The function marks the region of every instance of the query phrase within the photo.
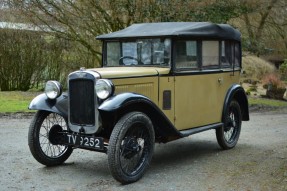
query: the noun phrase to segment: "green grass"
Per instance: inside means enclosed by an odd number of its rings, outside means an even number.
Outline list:
[[[28,110],[28,106],[29,104],[35,96],[40,94],[42,92],[21,92],[17,91],[13,92],[1,92],[0,90],[0,113],[4,113],[25,112],[34,112],[30,110]],[[252,106],[258,105],[262,106],[271,107],[287,107],[287,101],[273,100],[272,99],[256,98],[249,97],[248,99],[249,101],[249,105]]]
[[[41,93],[23,92],[14,91],[10,92],[1,92],[0,90],[0,113],[5,113],[24,112],[33,112],[30,110],[28,110],[28,106],[29,104],[36,95],[37,95]]]
[[[248,99],[249,103],[250,106],[259,105],[273,107],[287,107],[287,101],[283,101],[270,99],[260,98],[253,98],[249,97]]]

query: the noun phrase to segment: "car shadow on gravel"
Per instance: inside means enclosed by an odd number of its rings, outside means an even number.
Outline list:
[[[160,171],[164,168],[173,167],[180,168],[186,166],[186,164],[191,164],[198,161],[204,160],[211,156],[215,155],[222,151],[218,145],[216,141],[204,140],[194,140],[189,137],[169,143],[157,145],[155,151],[153,159],[151,165],[152,170],[156,171]]]
[[[151,166],[147,173],[148,174],[156,173],[161,174],[168,174],[174,171],[175,169],[183,171],[186,169],[188,169],[197,173],[198,169],[197,164],[201,164],[200,167],[207,167],[211,162],[215,163],[221,161],[224,157],[224,160],[228,159],[231,163],[236,161],[237,159],[236,155],[241,154],[247,154],[252,151],[257,149],[250,145],[237,143],[239,144],[235,148],[228,150],[222,150],[215,139],[208,138],[208,139],[194,139],[189,137],[177,141],[161,145],[157,145],[155,151],[154,156],[151,163]],[[185,176],[184,174],[181,176]]]
[[[217,154],[222,151],[218,145],[216,141],[204,140],[194,140],[189,137],[182,139],[176,141],[165,144],[155,144],[155,150],[154,155],[150,167],[146,173],[147,176],[151,175],[151,178],[154,177],[152,174],[169,174],[174,168],[181,169],[187,168],[189,166],[201,161],[208,161],[208,157],[209,158]],[[39,168],[40,173],[49,174],[57,173],[61,176],[65,176],[67,174],[73,174],[82,179],[90,179],[90,177],[95,176],[101,179],[109,179],[113,180],[108,167],[107,155],[100,153],[96,153],[88,151],[80,150],[75,150],[67,162],[62,165],[54,167],[47,167]],[[116,181],[114,184],[118,184]]]
[[[100,153],[91,152],[91,151],[74,150],[74,151],[70,157],[64,164],[57,166],[53,167],[49,167],[43,166],[44,167],[39,169],[39,170],[45,172],[57,173],[62,175],[63,176],[66,174],[73,174],[77,176],[78,177],[82,177],[79,179],[86,178],[95,176],[100,177],[104,177],[112,179],[112,177],[109,171],[107,159],[107,155]]]

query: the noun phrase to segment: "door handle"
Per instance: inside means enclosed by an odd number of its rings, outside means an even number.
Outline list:
[[[221,84],[223,83],[223,78],[218,78],[218,83]]]

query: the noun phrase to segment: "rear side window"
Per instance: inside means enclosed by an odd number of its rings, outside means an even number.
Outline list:
[[[198,61],[197,46],[197,42],[195,41],[177,41],[176,44],[176,69],[198,69]]]
[[[241,58],[240,50],[240,46],[238,42],[226,41],[221,41],[221,53],[220,57],[221,65],[222,68],[228,68],[233,67],[233,64],[235,64],[235,67],[239,67],[240,65],[240,56]]]
[[[239,43],[235,43],[235,67],[240,67],[241,57],[240,44]]]

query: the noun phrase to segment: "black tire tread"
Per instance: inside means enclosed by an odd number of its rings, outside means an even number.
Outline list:
[[[149,165],[153,154],[154,146],[154,130],[152,124],[152,123],[148,117],[144,114],[140,112],[130,112],[121,118],[115,126],[110,138],[109,144],[108,155],[108,162],[111,173],[115,179],[123,184],[126,184],[134,182],[140,179],[144,174],[144,173]],[[131,123],[133,117],[142,118],[148,119],[148,123],[147,126],[151,128],[149,128],[151,134],[152,140],[151,140],[153,145],[152,150],[150,154],[150,157],[147,162],[145,167],[141,172],[134,176],[128,176],[122,172],[119,162],[118,164],[119,158],[117,154],[116,155],[116,151],[120,146],[120,142],[119,140],[125,131],[127,131],[127,124]]]
[[[45,111],[37,111],[32,120],[29,128],[28,137],[28,144],[31,152],[34,158],[40,163],[47,166],[56,166],[61,164],[65,162],[69,157],[73,151],[74,150],[70,147],[68,147],[68,148],[64,154],[57,158],[50,158],[45,155],[42,151],[39,145],[39,140],[38,142],[36,134],[38,130],[37,128],[41,128],[41,126],[44,120],[51,112]]]
[[[216,129],[216,135],[217,141],[220,146],[223,150],[226,150],[231,149],[235,147],[238,141],[240,135],[241,127],[242,117],[239,103],[235,100],[232,100],[230,103],[229,107],[232,106],[236,108],[238,110],[239,120],[238,134],[236,140],[231,144],[227,143],[224,137],[224,126],[220,127],[221,128]],[[227,116],[224,116],[224,120],[223,123],[225,123]]]

